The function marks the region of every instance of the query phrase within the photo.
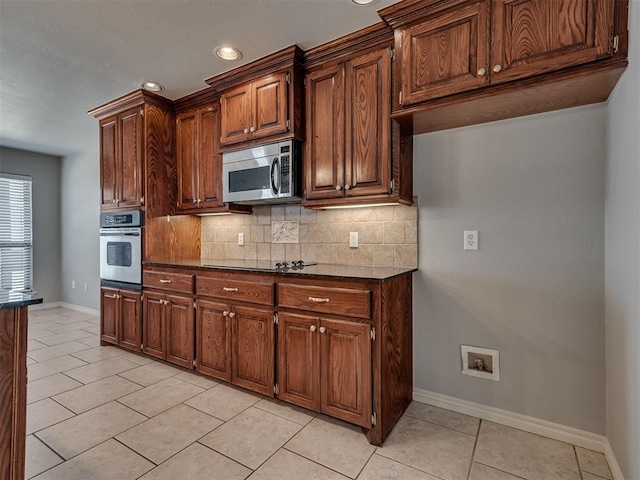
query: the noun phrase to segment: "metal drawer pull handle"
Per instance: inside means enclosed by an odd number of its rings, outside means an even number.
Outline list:
[[[234,312],[230,312],[229,315],[230,318],[234,318],[236,314]]]
[[[320,327],[319,329],[320,333],[325,333],[326,329],[325,327]]]
[[[310,330],[311,332],[315,332],[316,331],[316,327],[317,326],[314,325],[310,326]]]
[[[317,303],[329,303],[330,299],[329,298],[325,298],[311,297],[312,296],[308,297],[309,301]]]
[[[171,283],[171,280],[163,279],[158,280],[161,282],[159,283],[167,284]]]
[[[230,314],[229,313],[228,311],[223,311],[223,316],[226,317]]]
[[[223,290],[226,292],[237,292],[238,290],[238,288],[224,287],[223,286]]]
[[[117,297],[116,293],[111,295],[105,294],[105,298],[114,299],[118,298]]]

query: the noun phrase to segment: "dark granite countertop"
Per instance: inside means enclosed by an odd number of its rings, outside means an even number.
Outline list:
[[[417,271],[417,268],[369,267],[325,264],[320,264],[305,266],[303,270],[289,269],[285,271],[276,269],[274,263],[268,261],[246,260],[198,259],[188,260],[170,260],[164,261],[160,260],[143,262],[144,266],[174,267],[191,268],[209,270],[221,270],[275,273],[285,276],[318,276],[338,278],[348,278],[368,280],[386,280],[401,275]]]
[[[42,298],[37,297],[35,293],[31,294],[4,290],[0,290],[0,309],[4,309],[22,307],[35,304],[39,304],[43,302]]]

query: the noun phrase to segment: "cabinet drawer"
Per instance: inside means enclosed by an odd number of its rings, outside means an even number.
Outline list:
[[[278,306],[298,309],[309,310],[314,312],[329,313],[368,319],[371,315],[371,290],[293,285],[280,283],[278,287]]]
[[[274,286],[273,282],[263,282],[235,280],[226,278],[214,278],[202,276],[198,276],[196,280],[196,291],[197,295],[216,297],[225,299],[229,301],[233,300],[257,304],[270,305],[274,305]]]
[[[151,288],[191,294],[193,293],[193,283],[194,275],[178,273],[172,273],[157,271],[143,271],[143,286],[146,288]]]

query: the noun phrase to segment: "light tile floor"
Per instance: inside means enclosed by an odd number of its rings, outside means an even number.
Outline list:
[[[360,429],[336,420],[206,378],[115,347],[99,347],[98,317],[60,308],[30,312],[29,337],[28,427],[26,478],[55,480],[105,479],[184,480],[336,480],[340,479],[377,480],[598,480],[613,478],[603,455],[565,443],[417,402],[412,403],[381,449],[368,444]]]

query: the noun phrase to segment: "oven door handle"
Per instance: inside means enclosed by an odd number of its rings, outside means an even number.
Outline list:
[[[273,159],[271,166],[271,171],[270,173],[272,190],[274,195],[278,195],[280,188],[280,176],[279,157],[275,156]],[[277,170],[278,185],[276,185],[276,179],[275,174]]]

